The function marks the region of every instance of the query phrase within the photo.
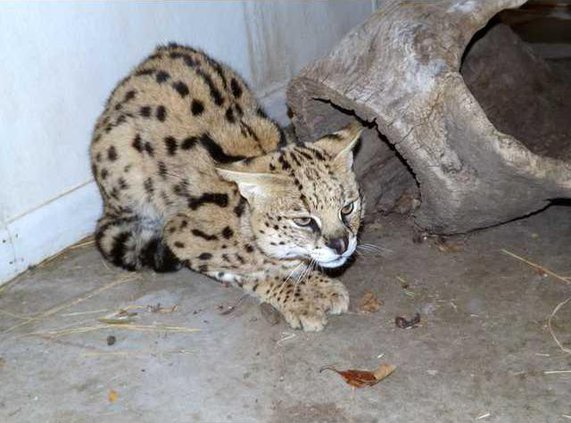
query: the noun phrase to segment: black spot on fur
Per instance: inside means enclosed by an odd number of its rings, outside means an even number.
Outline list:
[[[191,149],[195,146],[198,141],[199,140],[195,137],[188,137],[181,142],[180,146],[182,150],[187,150]]]
[[[185,83],[181,81],[178,81],[172,84],[173,88],[178,92],[181,97],[186,97],[189,93],[190,92],[188,87]]]
[[[201,69],[197,69],[196,72],[203,80],[209,88],[210,95],[216,105],[220,106],[224,104],[224,99],[221,93],[214,83],[211,77]]]
[[[128,188],[128,185],[124,178],[119,178],[118,183],[119,185],[119,189],[124,190]]]
[[[205,193],[198,197],[193,197],[189,198],[188,203],[189,208],[195,210],[200,207],[206,204],[214,204],[220,207],[227,207],[228,203],[228,195],[220,193]]]
[[[151,107],[149,106],[144,106],[140,108],[140,115],[144,117],[150,117],[151,111]]]
[[[209,241],[213,241],[218,239],[219,238],[215,235],[211,235],[206,233],[202,231],[197,229],[193,229],[191,232],[194,236],[202,238]]]
[[[223,229],[222,234],[222,235],[225,239],[229,239],[234,235],[234,231],[228,226],[227,226]]]
[[[333,134],[328,134],[326,137],[333,140],[342,140],[343,138],[342,136],[336,133],[331,133]]]
[[[97,162],[101,162],[102,158],[101,152],[98,152],[95,157],[95,159]]]
[[[185,64],[189,67],[193,68],[199,65],[200,64],[189,55],[187,54],[183,54],[182,57],[184,61]]]
[[[215,71],[220,78],[222,82],[223,86],[226,91],[227,87],[227,81],[222,66],[216,61],[206,56],[206,60],[209,65],[213,67]]]
[[[241,160],[245,158],[245,156],[237,155],[235,156],[226,154],[222,148],[211,138],[209,134],[205,133],[200,138],[200,143],[209,153],[212,159],[219,163],[229,163]]]
[[[229,107],[226,111],[225,116],[226,120],[230,123],[235,123],[236,120],[234,114],[232,107]]]
[[[312,161],[313,159],[313,157],[309,154],[302,150],[298,150],[299,154],[300,154],[308,160]]]
[[[102,169],[100,173],[101,180],[102,179],[106,179],[109,173],[108,173],[107,169]]]
[[[167,173],[167,167],[165,163],[161,161],[158,162],[158,167],[159,175],[164,178],[166,177]]]
[[[172,156],[176,154],[176,151],[178,147],[177,142],[175,138],[171,136],[164,138],[164,140],[168,154]]]
[[[128,232],[122,232],[113,238],[113,246],[109,253],[109,260],[115,265],[131,271],[135,270],[135,265],[126,261],[125,258],[125,253],[127,249],[126,243],[132,235]]]
[[[252,245],[248,244],[246,244],[245,249],[248,253],[252,253],[254,251],[254,247]]]
[[[135,90],[131,90],[127,92],[126,92],[124,97],[123,102],[127,102],[135,98],[136,94],[136,92]]]
[[[142,250],[140,255],[141,263],[145,266],[153,268],[157,272],[161,273],[175,271],[181,268],[181,263],[173,253],[171,249],[158,238],[153,238]]]
[[[140,153],[144,152],[143,151],[143,143],[141,140],[141,135],[137,134],[136,136],[135,134],[135,139],[133,140],[133,144],[131,144],[135,150],[136,150]]]
[[[242,215],[245,209],[247,201],[242,197],[240,197],[240,199],[238,203],[234,208],[234,212],[239,218]]]
[[[171,52],[169,55],[169,57],[173,59],[177,59],[181,57],[182,57],[182,53],[178,52]],[[168,47],[178,47],[178,45],[175,45],[171,46],[170,42]]]
[[[175,241],[174,244],[175,247],[180,248],[184,248],[185,246],[185,244],[179,241]]]
[[[108,160],[113,161],[117,160],[118,156],[116,149],[114,146],[110,146],[107,151]]]
[[[201,100],[193,99],[191,103],[191,111],[194,116],[198,116],[202,114],[204,111],[204,104]]]
[[[144,182],[144,188],[148,195],[152,195],[154,192],[154,184],[152,178],[148,177]]]
[[[198,258],[201,260],[208,260],[212,258],[213,257],[211,253],[203,253],[198,256]]]
[[[249,135],[251,137],[256,141],[259,141],[259,137],[257,135],[250,126],[243,121],[240,121],[240,125],[242,134],[245,136]]]
[[[137,71],[135,74],[135,76],[142,76],[151,75],[156,71],[153,69],[144,69]]]
[[[240,98],[243,92],[241,87],[237,80],[234,78],[232,78],[230,84],[232,93],[235,98]]]
[[[164,122],[166,118],[166,109],[163,105],[159,105],[161,106],[158,106],[156,112],[156,116],[159,121]]]
[[[164,71],[158,71],[156,75],[156,80],[158,83],[162,83],[166,81],[170,78],[170,74]]]
[[[155,155],[154,154],[154,149],[150,142],[146,142],[144,146],[145,151],[151,156]]]
[[[308,150],[314,153],[314,154],[319,161],[325,161],[327,160],[323,154],[318,150],[314,148],[310,147],[307,147]]]
[[[208,271],[208,266],[206,265],[201,265],[198,267],[198,271],[204,273]]]
[[[292,159],[297,165],[297,166],[301,166],[301,162],[297,156],[298,155],[293,152],[294,151],[290,151],[290,156]]]
[[[278,161],[280,162],[282,169],[286,171],[291,169],[291,165],[290,164],[285,158],[283,154],[282,154],[278,157]]]

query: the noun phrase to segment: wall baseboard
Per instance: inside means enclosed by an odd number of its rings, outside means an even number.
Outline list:
[[[102,209],[101,199],[95,181],[90,181],[29,212],[7,223],[0,227],[0,284],[10,280],[34,265],[57,253],[92,233],[95,227],[96,220],[100,217]],[[284,126],[289,123],[285,98],[286,88],[285,84],[261,97],[260,101],[268,115]]]
[[[32,266],[55,254],[92,233],[97,219],[101,213],[101,200],[95,182],[92,181],[63,195],[52,201],[0,227],[0,283],[5,282],[23,272]]]

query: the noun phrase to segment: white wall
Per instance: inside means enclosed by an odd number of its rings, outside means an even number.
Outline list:
[[[5,281],[92,232],[101,207],[99,196],[91,175],[87,151],[93,124],[113,86],[159,43],[174,41],[199,47],[238,70],[251,85],[275,118],[285,122],[285,87],[288,81],[303,65],[325,53],[351,28],[364,20],[377,0],[328,1],[274,0],[275,1],[159,3],[139,2],[18,2],[0,3],[0,282]]]

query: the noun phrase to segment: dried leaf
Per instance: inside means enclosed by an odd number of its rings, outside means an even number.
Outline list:
[[[103,323],[110,324],[122,324],[131,323],[138,318],[138,313],[134,312],[130,312],[126,310],[122,309],[118,311],[97,319],[99,321]]]
[[[378,299],[376,295],[370,291],[367,291],[361,298],[359,302],[359,311],[363,313],[373,313],[377,312],[380,308],[383,303]]]
[[[419,324],[421,320],[420,315],[421,314],[417,313],[416,314],[412,319],[408,320],[403,317],[399,316],[395,317],[395,322],[396,326],[402,329],[406,329],[408,328],[415,327]]]
[[[441,236],[437,236],[435,239],[434,244],[437,246],[438,250],[444,253],[455,253],[464,251],[464,245],[458,242],[453,242]]]
[[[374,371],[374,375],[377,380],[377,382],[379,382],[389,376],[396,368],[396,366],[386,363],[381,363],[379,367]]]
[[[391,374],[397,367],[386,363],[382,363],[375,371],[358,370],[352,369],[340,371],[330,366],[323,367],[320,371],[327,370],[331,370],[337,373],[343,377],[346,383],[353,387],[358,388],[369,386],[373,386]]]
[[[108,391],[108,401],[112,403],[116,402],[118,398],[118,392],[112,389]]]
[[[176,304],[170,307],[162,307],[160,303],[155,304],[157,305],[148,305],[147,308],[151,313],[169,314],[174,312],[177,308],[178,307]]]

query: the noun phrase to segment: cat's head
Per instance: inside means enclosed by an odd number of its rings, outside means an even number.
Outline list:
[[[261,157],[239,161],[218,170],[222,178],[236,183],[241,194],[249,203],[252,230],[258,245],[267,255],[280,259],[313,259],[323,267],[337,267],[343,265],[356,249],[358,232],[364,208],[352,167],[353,161],[353,150],[358,141],[362,128],[359,124],[351,124],[341,130],[310,143],[290,145]]]

